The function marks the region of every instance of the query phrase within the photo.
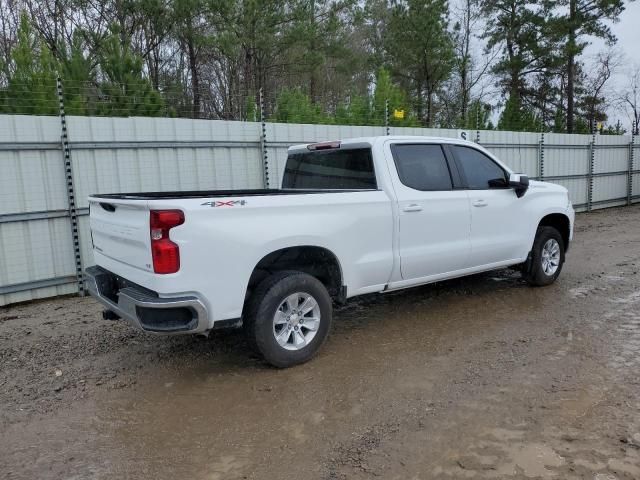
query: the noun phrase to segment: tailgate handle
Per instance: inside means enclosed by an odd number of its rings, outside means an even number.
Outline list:
[[[115,212],[116,208],[116,206],[112,204],[108,203],[100,203],[100,206],[105,210],[109,212]]]

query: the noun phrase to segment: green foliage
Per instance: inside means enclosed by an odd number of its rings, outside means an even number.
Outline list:
[[[491,106],[478,100],[473,100],[469,106],[466,123],[460,126],[464,129],[473,130],[492,130],[495,128],[491,120]]]
[[[73,115],[164,116],[258,120],[257,92],[263,92],[268,117],[275,121],[383,126],[388,119],[390,126],[437,126],[451,128],[488,129],[497,107],[484,104],[484,92],[491,83],[499,87],[505,101],[498,128],[518,130],[589,131],[589,121],[605,122],[610,89],[603,88],[610,75],[609,66],[588,70],[580,60],[589,35],[615,42],[609,26],[624,10],[624,0],[467,0],[459,4],[442,0],[117,0],[102,1],[99,16],[81,0],[56,1],[54,16],[42,15],[34,0],[28,0],[19,21],[7,17],[0,35],[4,49],[0,65],[0,112],[57,115],[56,76],[62,77],[66,112]],[[478,62],[474,42],[480,36],[486,40],[490,55]],[[484,34],[475,30],[480,23],[486,27]]]
[[[277,101],[274,118],[275,122],[288,123],[302,123],[306,124],[323,123],[328,123],[319,106],[312,103],[310,97],[304,93],[299,89],[285,89],[279,95]]]
[[[604,126],[604,124],[600,130],[601,135],[623,135],[626,133],[626,129],[624,129],[619,119],[615,125],[610,125]]]
[[[542,130],[542,125],[540,121],[530,109],[524,107],[518,96],[510,96],[507,101],[498,123],[498,130],[525,131],[533,132]]]
[[[409,0],[394,5],[389,21],[385,38],[386,48],[394,76],[401,81],[401,85],[412,94],[414,99],[413,106],[419,119],[424,121],[427,126],[432,126],[436,117],[436,103],[438,91],[450,75],[454,65],[454,50],[451,36],[448,31],[448,2],[444,0]]]
[[[392,82],[391,76],[388,70],[382,68],[378,72],[373,100],[373,114],[376,121],[369,124],[385,125],[385,104],[388,99],[388,106],[389,124],[392,126],[416,126],[420,124],[409,109],[410,104],[404,91],[397,85]],[[396,110],[404,112],[404,119],[396,119],[392,113]]]
[[[592,132],[589,121],[583,118],[584,117],[579,117],[574,120],[574,128],[573,133],[582,134],[591,134]]]
[[[286,123],[316,123],[346,125],[360,125],[381,126],[385,125],[386,102],[389,98],[389,125],[394,126],[418,126],[419,124],[409,110],[406,96],[402,90],[392,82],[389,73],[381,68],[376,79],[376,85],[373,95],[359,95],[354,93],[345,101],[338,104],[333,115],[323,110],[320,103],[312,101],[310,96],[306,94],[300,89],[287,89],[282,91],[278,97],[274,117],[274,121]],[[405,114],[405,119],[395,119],[392,114],[394,110],[403,110]]]
[[[610,28],[610,23],[617,21],[625,8],[624,0],[545,0],[544,4],[550,8],[558,8],[565,9],[560,13],[556,14],[548,23],[553,27],[553,31],[562,41],[561,57],[564,61],[563,72],[567,79],[566,86],[567,108],[567,132],[571,134],[574,130],[574,115],[578,112],[575,103],[580,85],[578,76],[579,66],[576,61],[576,57],[581,56],[589,43],[584,37],[592,37],[601,38],[612,45],[616,40]],[[580,126],[576,122],[575,131]]]
[[[539,0],[488,0],[483,3],[483,11],[486,16],[492,19],[484,36],[487,41],[487,49],[499,48],[501,53],[492,70],[499,80],[504,92],[513,98],[524,98],[533,94],[530,82],[534,78],[532,74],[542,74],[557,65],[558,61],[554,54],[553,44],[555,37],[550,34],[547,21],[550,14],[547,9],[539,8]],[[517,116],[515,112],[505,112],[506,117]],[[520,108],[513,99],[511,104],[516,110]],[[509,123],[518,123],[515,117]]]
[[[72,42],[67,51],[63,51],[63,57],[60,63],[60,74],[63,80],[65,109],[66,113],[70,115],[87,115],[91,113],[89,100],[92,89],[92,85],[95,84],[95,75],[91,61],[84,53],[84,46],[82,36],[80,32],[75,32]]]
[[[143,74],[143,66],[141,58],[132,51],[128,43],[123,44],[117,27],[113,25],[111,34],[105,38],[100,57],[100,64],[105,80],[99,84],[100,96],[107,100],[99,103],[97,107],[97,112],[102,115],[119,116],[158,116],[164,114],[164,102],[159,92],[153,89],[150,81]]]
[[[11,54],[11,75],[8,82],[8,86],[4,94],[5,98],[0,107],[4,113],[52,115],[58,113],[58,104],[56,94],[56,72],[57,64],[50,51],[43,43],[34,32],[27,17],[24,13],[21,18],[17,39],[17,43]]]
[[[246,97],[245,110],[245,114],[244,119],[247,121],[260,121],[260,115],[258,106],[256,102],[255,96],[251,95]]]

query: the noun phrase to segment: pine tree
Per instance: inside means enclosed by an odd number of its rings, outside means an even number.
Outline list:
[[[577,59],[583,52],[588,43],[584,38],[588,36],[605,39],[609,44],[617,41],[607,22],[616,22],[625,8],[623,0],[567,0],[553,1],[547,0],[545,3],[554,7],[568,7],[568,13],[558,15],[554,22],[555,29],[564,36],[565,42],[564,51],[565,61],[567,110],[566,115],[566,125],[567,133],[573,133],[575,129],[577,65]]]
[[[372,114],[374,118],[371,124],[381,125],[385,125],[385,111],[389,116],[389,123],[393,126],[411,126],[417,123],[410,110],[406,94],[399,86],[393,84],[390,73],[382,67],[377,74],[373,100],[373,110]],[[404,112],[404,118],[400,119],[394,117],[393,113],[395,110]],[[388,99],[388,113],[386,103]]]
[[[132,51],[128,43],[123,44],[118,27],[112,25],[112,30],[109,36],[104,40],[100,60],[100,66],[104,79],[99,86],[101,96],[106,99],[98,105],[98,113],[103,115],[120,116],[158,116],[164,113],[164,102],[158,91],[154,90],[150,82],[143,74],[143,63],[141,58]]]
[[[494,126],[490,119],[491,115],[491,106],[478,100],[473,100],[468,107],[468,113],[466,122],[462,126],[464,129],[493,130]]]
[[[541,130],[542,126],[540,121],[530,109],[524,107],[520,101],[518,95],[509,97],[507,101],[498,123],[498,130],[519,131],[528,131],[533,132]]]
[[[488,43],[488,48],[499,47],[501,50],[500,59],[493,68],[493,73],[497,75],[508,102],[505,108],[507,110],[503,116],[509,125],[518,125],[520,121],[516,118],[521,112],[523,101],[532,102],[533,90],[530,84],[533,75],[546,71],[550,46],[546,20],[547,12],[539,7],[536,0],[486,0],[483,5],[483,12],[487,18],[488,28],[485,36]]]
[[[83,41],[83,37],[80,31],[76,31],[67,51],[63,51],[64,46],[59,49],[62,53],[63,57],[60,62],[60,73],[63,83],[64,100],[66,113],[70,115],[87,115],[91,114],[89,97],[91,97],[95,87],[95,73],[92,62],[90,57],[86,56]]]
[[[417,116],[428,126],[435,124],[437,94],[450,75],[453,67],[454,55],[453,43],[448,30],[448,2],[444,0],[408,0],[395,5],[390,18],[385,40],[387,52],[394,77],[398,78],[414,96],[414,106]]]
[[[54,115],[58,113],[58,103],[56,95],[56,76],[57,64],[49,49],[34,32],[27,16],[23,14],[20,21],[20,25],[17,36],[17,43],[12,52],[11,59],[11,73],[5,95],[4,106],[5,112],[19,114]]]
[[[305,124],[328,123],[328,119],[323,114],[318,106],[313,104],[309,96],[304,93],[299,89],[285,89],[279,94],[276,105],[275,112],[273,117],[274,121],[284,123],[301,123]]]

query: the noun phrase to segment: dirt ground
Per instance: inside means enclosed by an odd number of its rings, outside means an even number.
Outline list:
[[[579,215],[568,261],[558,283],[546,288],[529,288],[510,269],[387,295],[368,296],[351,302],[336,313],[333,333],[318,358],[304,366],[276,371],[249,354],[240,332],[217,332],[208,339],[192,337],[161,338],[138,333],[124,323],[101,320],[99,306],[89,298],[67,298],[0,309],[0,477],[11,479],[331,479],[545,478],[610,480],[640,479],[640,206]]]

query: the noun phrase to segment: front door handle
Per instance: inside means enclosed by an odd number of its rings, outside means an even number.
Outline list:
[[[422,206],[418,204],[410,204],[412,205],[405,206],[403,209],[404,212],[419,212],[423,210]]]
[[[481,199],[477,200],[472,203],[474,207],[485,207],[489,204],[485,201],[486,200]]]

